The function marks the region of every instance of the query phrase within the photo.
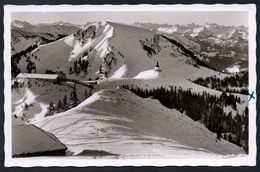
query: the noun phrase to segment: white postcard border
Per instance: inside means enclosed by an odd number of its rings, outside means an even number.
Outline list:
[[[103,11],[248,11],[249,33],[249,92],[256,91],[256,6],[253,4],[242,5],[236,4],[227,5],[219,4],[211,5],[195,4],[193,5],[22,5],[24,6],[8,5],[4,6],[4,68],[5,66],[4,75],[5,86],[4,88],[5,100],[4,104],[5,118],[4,126],[5,142],[4,146],[5,152],[5,166],[8,167],[15,166],[26,167],[41,166],[45,167],[50,166],[76,166],[80,167],[93,166],[197,166],[201,165],[214,166],[256,166],[256,160],[256,101],[255,99],[249,102],[249,125],[250,129],[249,136],[249,156],[232,156],[232,155],[222,159],[184,159],[136,159],[108,159],[85,159],[81,157],[44,157],[22,158],[12,158],[11,153],[11,127],[11,70],[11,62],[10,64],[11,50],[10,34],[11,28],[11,12],[76,12],[85,11],[92,12]]]

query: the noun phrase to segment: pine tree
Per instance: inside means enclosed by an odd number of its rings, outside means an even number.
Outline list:
[[[67,96],[65,95],[63,99],[63,101],[62,110],[66,111],[68,109]]]
[[[61,100],[59,100],[57,106],[57,110],[58,112],[62,112],[62,104]]]
[[[82,67],[82,63],[81,56],[78,60],[78,66],[81,67]]]
[[[222,137],[226,140],[227,140],[227,136],[225,132],[224,135],[224,137]]]
[[[221,140],[222,134],[221,136],[221,132],[217,132],[217,139],[220,140]]]
[[[77,60],[75,60],[74,63],[74,70],[76,74],[77,72]]]
[[[70,99],[72,107],[76,107],[78,105],[79,101],[78,97],[76,93],[76,83],[73,89],[73,90],[70,95]]]
[[[70,67],[69,70],[69,74],[72,74],[72,67]]]
[[[231,134],[229,134],[228,139],[229,142],[233,143],[233,140]]]
[[[54,109],[55,111],[53,101],[51,101],[48,108],[47,115],[48,116],[50,116],[54,114]]]
[[[248,123],[248,109],[247,105],[245,109],[244,124],[244,128],[245,126],[244,131],[244,138],[245,144],[244,149],[248,154],[248,148],[249,150],[248,144],[249,140],[248,142],[248,133],[249,135],[248,130],[248,126],[249,128]]]
[[[239,146],[241,146],[241,130],[239,130],[237,134],[236,144]]]
[[[29,63],[27,65],[27,72],[30,73],[31,73],[32,69],[32,65],[30,60]]]

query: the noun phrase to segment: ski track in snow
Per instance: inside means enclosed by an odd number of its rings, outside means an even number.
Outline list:
[[[64,142],[75,155],[86,149],[100,150],[102,146],[102,150],[106,150],[106,151],[120,154],[121,158],[134,158],[149,157],[151,158],[160,157],[164,158],[183,157],[183,156],[187,158],[192,156],[203,157],[209,156],[220,157],[220,155],[210,153],[206,150],[198,148],[195,148],[179,144],[174,141],[169,139],[142,134],[142,135],[129,132],[124,133],[116,130],[111,130],[110,126],[111,127],[119,128],[124,126],[110,125],[103,122],[117,119],[115,118],[100,117],[98,118],[91,115],[85,114],[84,118],[80,118],[72,121],[68,124],[54,129],[50,131],[56,135],[60,140]],[[83,130],[85,134],[84,138],[79,135]],[[75,119],[76,117],[79,115],[75,115]]]

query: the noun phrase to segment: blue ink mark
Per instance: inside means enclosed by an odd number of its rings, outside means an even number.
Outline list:
[[[251,93],[247,94],[250,96],[249,101],[253,98],[254,99],[255,99],[254,95],[254,91],[250,94]]]

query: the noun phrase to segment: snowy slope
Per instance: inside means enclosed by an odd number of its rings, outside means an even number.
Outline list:
[[[117,57],[117,61],[127,65],[128,69],[125,75],[127,77],[134,77],[141,72],[148,70],[154,69],[157,61],[159,62],[160,66],[163,70],[166,69],[170,69],[170,68],[174,71],[184,72],[188,70],[185,68],[178,68],[184,64],[189,70],[198,70],[192,64],[196,63],[191,58],[184,55],[182,51],[180,50],[178,46],[172,44],[168,41],[160,36],[156,33],[145,29],[113,23],[109,23],[114,27],[114,35],[110,42],[110,45],[115,48],[116,51],[124,55],[124,59],[119,56]],[[159,47],[159,50],[154,54],[149,57],[146,52],[141,45],[141,40],[151,46]],[[212,73],[211,70],[203,68],[204,72],[208,73]],[[157,36],[158,41],[154,41]]]
[[[149,99],[143,99],[128,91],[123,89],[117,89],[115,90],[105,90],[98,92],[75,108],[63,113],[58,114],[54,116],[43,119],[35,123],[39,127],[47,131],[52,133],[67,146],[69,150],[77,154],[85,150],[100,150],[115,154],[122,158],[184,158],[209,156],[216,157],[220,155],[235,154],[243,153],[242,149],[224,140],[216,141],[216,134],[212,133],[201,124],[192,120],[186,116],[179,113],[178,111],[165,108],[156,100]]]
[[[22,37],[18,38],[14,38],[17,39],[12,41],[12,55],[16,53],[18,53],[26,49],[36,43],[37,43],[38,39],[36,38],[27,38]],[[13,39],[13,37],[11,38]]]
[[[35,62],[36,66],[36,69],[37,73],[45,73],[46,70],[54,70],[52,71],[61,70],[68,63],[69,55],[69,54],[72,49],[73,48],[64,43],[64,38],[57,41],[49,43],[50,44],[41,45],[34,51],[31,54],[31,56],[37,56],[37,59],[31,57],[31,61]],[[22,71],[23,72],[27,72],[26,67],[27,65],[28,64],[22,61],[18,65]]]

